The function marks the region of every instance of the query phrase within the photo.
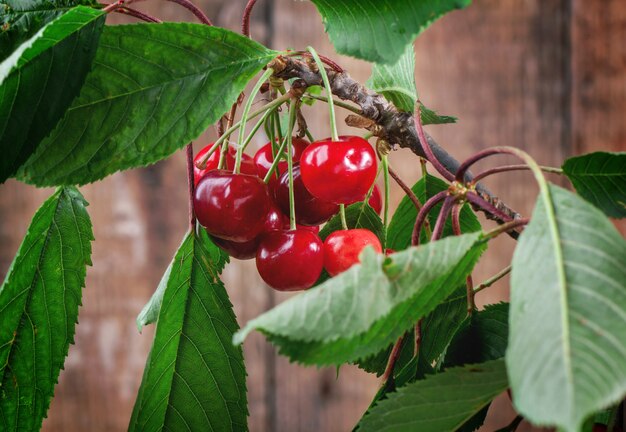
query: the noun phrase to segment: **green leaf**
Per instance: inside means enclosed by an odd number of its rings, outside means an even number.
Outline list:
[[[83,89],[55,130],[42,142],[39,148],[18,173],[20,179],[39,186],[55,184],[83,184],[95,181],[120,170],[152,164],[166,157],[200,135],[208,126],[216,121],[236,100],[247,83],[276,53],[245,37],[224,29],[197,24],[176,23],[107,26],[103,32],[92,71],[88,76]]]
[[[36,212],[22,244],[0,289],[0,373],[1,377],[0,410],[0,429],[4,431],[35,431],[39,429],[46,414],[70,344],[74,342],[74,335],[83,288],[85,284],[86,266],[91,264],[91,243],[93,236],[90,220],[86,210],[87,203],[77,189],[69,187],[57,190]]]
[[[587,417],[593,413],[621,400],[626,392],[626,243],[608,219],[596,208],[575,194],[553,185],[548,185],[539,197],[530,223],[521,235],[512,260],[510,324],[509,342],[506,358],[516,409],[533,423],[539,425],[554,425],[565,431],[578,431]]]
[[[91,67],[105,19],[105,13],[87,7],[79,6],[64,13],[34,34],[31,38],[18,47],[16,51],[0,64],[0,150],[4,156],[0,160],[0,183],[15,173],[18,169],[33,153],[41,141],[56,125],[79,92]]]
[[[475,312],[463,322],[452,339],[446,352],[444,366],[445,368],[467,364],[480,363],[504,357],[507,346],[508,334],[508,319],[509,303],[499,303],[492,305],[487,305],[484,310]]]
[[[445,124],[456,123],[458,119],[454,116],[440,115],[436,112],[432,110],[421,104],[420,116],[423,125],[436,124]]]
[[[261,331],[291,359],[307,364],[329,365],[355,361],[378,352],[397,339],[419,319],[432,311],[460,285],[471,270],[484,249],[484,243],[480,242],[480,233],[453,237],[404,251],[386,258],[381,254],[375,254],[371,248],[366,248],[360,257],[362,263],[310,290],[291,298],[271,310],[251,321],[234,336],[234,343],[240,343],[254,329]]]
[[[423,432],[453,432],[479,412],[494,398],[508,387],[507,377],[503,359],[480,364],[448,369],[442,373],[428,376],[424,379],[400,388],[397,392],[389,394],[387,399],[380,401],[361,421],[358,432],[385,432],[413,430]]]
[[[405,196],[400,203],[389,225],[387,232],[387,242],[386,247],[396,250],[401,250],[405,249],[410,245],[413,228],[417,214],[417,210],[409,198]],[[422,204],[423,204],[431,197],[448,188],[448,184],[432,175],[428,175],[420,180],[412,187],[413,191]],[[469,206],[464,206],[460,214],[461,231],[465,233],[481,231],[481,226],[476,216]],[[428,215],[428,219],[432,229],[434,226],[442,204],[438,204]],[[447,219],[443,234],[444,237],[453,235],[453,232],[450,218]],[[421,243],[427,242],[426,235],[422,231]]]
[[[72,8],[80,5],[98,7],[98,2],[94,0],[0,0],[0,61],[3,61],[23,43],[36,34],[40,29]]]
[[[375,91],[382,94],[388,100],[394,104],[399,110],[411,113],[415,111],[415,104],[417,100],[417,94],[414,77],[415,65],[415,56],[412,44],[407,44],[403,53],[396,63],[390,65],[384,64],[374,64],[372,70],[372,74],[366,84],[370,88]]]
[[[563,165],[563,171],[568,177],[579,194],[584,198],[599,208],[609,216],[619,218],[626,218],[626,152],[615,153],[601,152],[596,152],[567,159]]]
[[[416,36],[424,30],[439,17],[452,10],[462,8],[470,4],[470,0],[419,0],[415,1],[393,0],[363,2],[356,0],[312,0],[322,17],[326,30],[337,52],[377,63],[393,64],[400,58],[406,46],[412,43]]]
[[[159,315],[168,281],[170,278],[171,271],[175,258],[173,259],[168,266],[153,295],[136,318],[136,324],[140,333],[144,326],[151,324],[156,323]],[[225,266],[229,261],[229,257],[227,253],[220,248],[216,246],[208,236],[205,230],[199,230],[197,234],[202,237],[202,240],[205,245],[210,257],[210,261],[215,264],[217,273],[221,274]]]
[[[241,348],[231,345],[232,337],[238,326],[227,294],[219,277],[220,263],[211,252],[212,247],[204,233],[199,238],[193,234],[187,234],[176,255],[169,270],[161,305],[159,309],[153,346],[149,355],[128,431],[167,430],[212,430],[217,431],[246,430],[247,404],[246,399],[245,370]]]

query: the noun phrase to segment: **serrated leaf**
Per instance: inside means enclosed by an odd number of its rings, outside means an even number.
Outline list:
[[[241,348],[231,345],[232,335],[238,328],[229,298],[219,277],[219,261],[214,261],[206,235],[197,236],[189,232],[178,250],[171,266],[158,316],[153,344],[146,366],[128,431],[183,430],[211,430],[220,431],[247,430],[247,412],[245,370]]]
[[[458,119],[455,116],[441,115],[425,106],[421,103],[420,114],[421,120],[423,125],[428,125],[445,124],[456,123]]]
[[[93,61],[105,18],[106,13],[91,8],[79,6],[68,11],[43,27],[0,64],[0,150],[3,155],[0,159],[0,184],[15,173],[18,169],[34,152],[43,138],[54,128],[81,89]]]
[[[417,214],[417,210],[409,198],[405,196],[400,203],[390,222],[387,232],[387,242],[386,247],[396,250],[401,250],[405,249],[410,245],[413,228]],[[411,188],[419,200],[423,204],[431,197],[438,193],[447,189],[449,185],[439,178],[429,175],[421,179]],[[461,211],[460,216],[461,231],[465,233],[481,231],[481,226],[476,216],[469,206],[465,205]],[[434,226],[442,204],[439,204],[430,211],[428,217],[432,229]],[[448,217],[443,233],[443,237],[451,236],[453,233],[451,219]],[[422,230],[421,243],[427,242],[426,236]]]
[[[175,256],[168,266],[153,295],[140,312],[136,319],[137,327],[140,333],[144,326],[155,323],[157,321],[162,304],[163,298],[171,272],[172,267],[174,264]],[[196,235],[202,237],[202,241],[210,257],[211,262],[215,264],[217,273],[221,274],[225,266],[229,261],[229,257],[227,253],[220,248],[216,246],[208,236],[205,230],[199,229]]]
[[[509,303],[499,303],[486,306],[484,310],[475,312],[462,323],[452,339],[447,350],[444,364],[444,368],[469,364],[480,363],[501,358],[505,355],[508,338],[508,319]]]
[[[626,218],[626,152],[613,153],[603,152],[596,152],[567,159],[563,165],[563,170],[581,196],[599,208],[609,216],[619,218]]]
[[[449,369],[442,373],[428,376],[423,380],[407,385],[388,395],[387,399],[380,401],[361,421],[358,432],[384,432],[413,430],[423,432],[453,432],[479,412],[494,398],[508,387],[504,360],[496,360],[480,364]]]
[[[373,62],[389,64],[395,63],[405,50],[406,45],[411,44],[417,35],[427,28],[431,23],[446,13],[469,5],[471,0],[419,0],[415,1],[393,0],[363,2],[357,0],[312,0],[322,17],[326,31],[337,52]]]
[[[550,184],[542,189],[529,224],[520,236],[512,261],[510,321],[509,343],[506,358],[516,409],[533,423],[539,425],[555,425],[565,431],[578,431],[589,415],[622,399],[626,393],[626,299],[626,243],[608,219],[595,207],[571,192]]]
[[[74,342],[74,336],[86,273],[86,266],[91,264],[91,243],[93,236],[90,220],[85,208],[87,203],[77,189],[71,187],[58,189],[36,212],[21,246],[0,289],[0,372],[2,379],[0,389],[0,418],[3,431],[38,431],[47,411],[70,344]]]
[[[417,100],[417,93],[414,76],[415,66],[415,56],[412,44],[407,44],[404,50],[398,61],[392,64],[374,64],[372,70],[372,74],[365,85],[378,93],[382,93],[384,97],[395,105],[400,110],[406,112],[413,113],[415,109],[415,104]]]
[[[0,0],[0,61],[3,61],[23,43],[29,39],[45,25],[62,15],[72,8],[79,5],[97,7],[99,6],[98,2],[94,0]]]
[[[464,281],[484,249],[484,244],[479,241],[481,235],[476,233],[453,237],[398,253],[386,258],[380,254],[375,254],[371,248],[366,248],[360,258],[362,263],[312,289],[290,299],[248,323],[234,338],[234,343],[240,343],[254,329],[261,331],[279,348],[280,352],[301,363],[322,365],[339,364],[357,360],[378,352],[394,341],[419,319],[432,311]]]
[[[107,26],[103,32],[93,67],[78,98],[73,103],[62,120],[18,173],[18,179],[40,186],[55,184],[84,184],[98,180],[117,171],[152,164],[166,157],[200,135],[208,126],[216,121],[236,100],[246,84],[276,53],[245,37],[224,29],[196,24],[178,23]]]

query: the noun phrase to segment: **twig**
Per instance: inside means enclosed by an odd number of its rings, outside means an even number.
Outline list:
[[[209,18],[205,15],[203,11],[196,6],[189,0],[167,0],[176,3],[184,7],[190,11],[204,24],[211,26],[213,25]]]
[[[113,11],[117,13],[123,14],[134,17],[146,22],[158,23],[162,23],[161,19],[156,18],[138,10],[125,6],[114,9]]]
[[[383,385],[385,385],[392,377],[394,368],[400,354],[405,337],[403,334],[395,343],[390,354],[386,368],[382,377]]]
[[[496,274],[480,284],[480,285],[473,290],[474,295],[479,292],[489,287],[502,278],[511,272],[512,267],[509,265],[501,270]]]
[[[526,225],[530,220],[526,218],[520,218],[500,225],[496,228],[484,234],[483,238],[487,240],[491,239],[505,232],[509,231],[514,230],[519,227]]]

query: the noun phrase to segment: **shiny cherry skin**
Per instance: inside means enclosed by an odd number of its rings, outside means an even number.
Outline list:
[[[357,136],[340,136],[336,142],[329,138],[312,143],[304,151],[300,160],[301,171],[304,184],[311,194],[321,200],[338,204],[350,204],[364,199],[377,174],[377,161],[375,151],[367,141]]]
[[[241,260],[245,260],[255,258],[257,250],[262,238],[266,233],[274,231],[289,230],[289,219],[276,207],[272,204],[267,215],[263,231],[252,240],[245,242],[238,242],[222,239],[212,236],[211,237],[215,244],[227,252],[232,257]]]
[[[294,198],[297,223],[306,226],[316,226],[325,222],[340,210],[337,204],[322,201],[311,195],[302,182],[300,167],[297,165],[293,167],[294,189]],[[274,200],[285,215],[289,215],[289,179],[288,172],[284,172],[281,176],[277,184],[272,189]]]
[[[297,229],[290,231],[277,231],[266,234],[263,238],[257,251],[256,264],[258,271],[263,280],[271,287],[280,291],[292,291],[308,289],[316,282],[322,271],[324,259],[323,246],[318,235],[310,231]]]
[[[368,201],[368,203],[376,213],[380,214],[382,210],[382,199],[380,190],[377,185],[375,185]]]
[[[366,246],[372,246],[377,253],[382,253],[382,248],[381,243],[376,235],[370,231],[365,229],[350,229],[335,231],[328,236],[324,242],[324,266],[327,271],[332,277],[347,270],[355,264],[359,262],[359,255]]]
[[[194,184],[197,185],[201,178],[208,172],[217,169],[219,161],[220,153],[217,149],[207,160],[205,169],[199,169],[196,165],[212,147],[214,143],[211,143],[199,151],[194,158]],[[244,153],[242,156],[242,161],[240,169],[241,174],[256,175],[257,173],[254,162],[250,156]],[[232,171],[234,168],[236,156],[236,148],[233,146],[229,146],[226,158],[226,169]]]
[[[254,162],[258,176],[264,178],[269,170],[273,162],[272,146],[271,142],[266,144],[258,150],[254,156]],[[308,140],[296,137],[292,137],[293,162],[295,163],[299,161],[302,153],[309,144]],[[287,170],[287,161],[283,160],[278,163],[278,171],[280,175]]]
[[[204,226],[209,234],[227,240],[239,242],[246,242],[252,240],[263,231],[271,204],[270,198],[266,186],[259,177],[243,174],[236,174],[223,170],[213,170],[205,174],[197,185],[194,195],[194,209],[199,223]]]

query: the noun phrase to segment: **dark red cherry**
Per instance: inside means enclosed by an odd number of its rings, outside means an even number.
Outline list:
[[[244,174],[234,174],[224,170],[213,170],[205,174],[197,185],[194,195],[194,209],[199,223],[206,228],[208,233],[216,237],[237,242],[245,242],[253,239],[262,232],[265,226],[267,214],[270,210],[271,202],[266,186],[260,178]]]
[[[301,171],[304,184],[311,194],[324,201],[339,204],[350,204],[364,199],[377,174],[377,163],[375,151],[367,141],[357,136],[341,136],[336,142],[329,138],[312,143],[304,151],[300,160]]]
[[[364,248],[371,245],[377,253],[382,253],[382,248],[381,243],[376,235],[370,231],[365,229],[351,229],[347,230],[338,230],[329,235],[324,242],[324,266],[330,275],[334,276],[348,269],[353,265],[359,262],[359,255]]]
[[[200,179],[208,172],[217,169],[219,161],[220,153],[219,149],[213,152],[207,160],[205,169],[196,168],[196,163],[200,161],[206,153],[210,150],[214,143],[211,143],[198,152],[194,158],[194,181],[197,186]],[[241,174],[255,175],[257,174],[254,162],[250,156],[244,153],[242,156],[242,161],[240,169]],[[229,146],[226,158],[226,169],[232,171],[234,168],[236,156],[236,149],[233,145]]]
[[[297,164],[293,169],[294,185],[294,197],[296,216],[296,220],[298,224],[309,226],[316,226],[325,222],[339,211],[339,207],[335,204],[322,201],[311,195],[302,182],[300,168]],[[285,215],[289,215],[289,179],[288,172],[284,172],[281,176],[278,182],[273,188],[274,199],[278,206]]]
[[[322,243],[318,235],[307,230],[293,230],[291,231],[276,231],[264,235],[257,251],[256,263],[259,273],[265,282],[274,289],[281,291],[291,291],[308,289],[316,282],[322,272],[324,257]]]
[[[254,157],[254,161],[258,176],[264,178],[269,170],[274,160],[273,158],[272,147],[271,143],[267,143],[257,151]],[[303,151],[310,143],[306,140],[301,138],[293,137],[292,140],[293,162],[295,163],[299,161]],[[280,175],[287,170],[287,161],[283,160],[278,163],[278,171]]]
[[[225,251],[233,258],[241,260],[253,259],[256,255],[260,239],[261,234],[252,240],[245,242],[236,242],[219,238],[211,235],[211,238],[215,244]]]
[[[376,213],[380,214],[382,210],[382,199],[380,190],[377,185],[375,185],[368,201],[368,203]]]
[[[290,226],[289,218],[285,215],[282,212],[274,203],[272,203],[265,222],[264,232],[278,231],[285,230],[289,230],[289,224]]]

